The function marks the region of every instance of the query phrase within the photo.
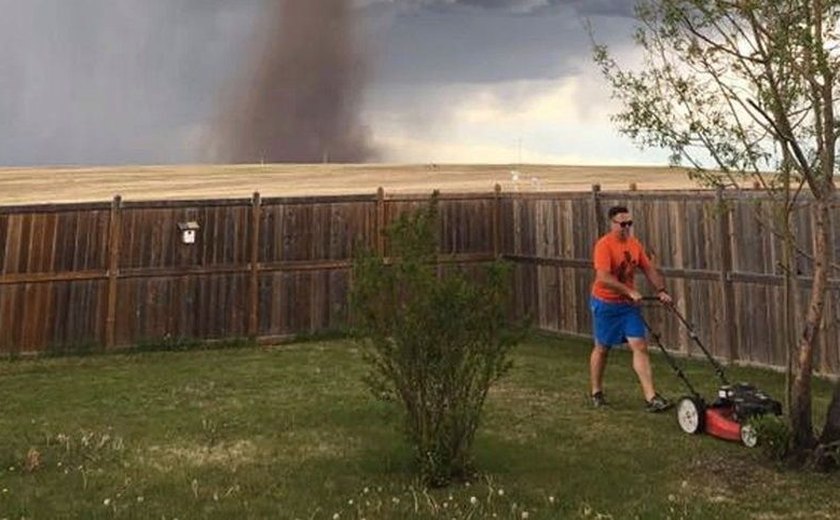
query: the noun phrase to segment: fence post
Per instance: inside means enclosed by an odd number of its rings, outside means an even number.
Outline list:
[[[739,357],[735,315],[734,292],[730,276],[732,269],[731,220],[731,212],[724,199],[723,188],[718,187],[716,193],[716,204],[718,212],[718,232],[720,243],[720,271],[719,282],[722,298],[722,319],[724,346],[724,351],[729,353],[729,362],[737,361]]]
[[[250,250],[249,307],[248,335],[253,340],[257,339],[259,331],[259,273],[260,269],[259,258],[260,232],[261,208],[261,197],[259,192],[254,192],[251,203],[251,228],[250,233],[251,237]]]
[[[601,188],[600,184],[593,184],[591,190],[591,194],[593,210],[594,221],[596,225],[596,238],[600,236],[605,231],[604,226],[604,216],[601,207],[600,195],[601,193]]]
[[[380,257],[384,257],[385,251],[385,219],[384,188],[380,186],[377,190],[376,201],[375,224],[375,240],[376,252]]]
[[[501,185],[497,183],[494,187],[494,192],[492,220],[493,248],[494,258],[498,259],[501,251],[501,237],[500,235],[501,231],[500,227],[501,219]]]
[[[116,320],[117,294],[121,233],[121,206],[122,200],[120,195],[115,195],[112,201],[109,216],[108,265],[107,313],[105,324],[104,342],[106,349],[112,349],[116,342]]]

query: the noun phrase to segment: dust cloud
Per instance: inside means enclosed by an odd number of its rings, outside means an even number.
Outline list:
[[[371,162],[376,156],[360,114],[363,91],[369,70],[358,37],[357,12],[347,0],[280,0],[268,4],[258,30],[260,35],[254,60],[244,65],[245,69],[235,83],[228,110],[222,117],[216,152],[219,161],[232,163],[308,163],[321,162],[348,163]]]

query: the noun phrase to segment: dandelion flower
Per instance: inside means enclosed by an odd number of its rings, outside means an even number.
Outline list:
[[[366,486],[363,490],[363,493],[366,494],[369,492],[369,488],[367,487]]]
[[[478,500],[475,496],[471,496],[470,499],[470,503],[473,505],[477,505],[478,501]]]
[[[334,519],[332,520],[339,520],[340,516],[340,514],[339,513],[335,513],[332,518]]]
[[[105,498],[103,501],[103,505],[108,506],[110,505],[111,501],[111,499],[109,498]]]
[[[136,499],[138,503],[142,503],[144,501],[144,497],[142,496],[138,496],[137,499]]]
[[[504,494],[504,490],[499,488],[498,493],[499,496],[503,496]]]
[[[392,501],[394,504],[399,504],[400,500],[398,497],[394,497],[393,496]]]
[[[555,497],[553,496],[549,496],[548,501],[549,499],[549,503],[554,504],[555,502]]]
[[[523,520],[527,520],[529,517],[529,513],[526,511],[522,511],[521,516],[521,517]]]
[[[352,506],[354,502],[353,499],[349,499],[348,501],[348,505],[351,505]]]
[[[670,502],[674,502],[676,499],[675,495],[671,494],[669,494],[668,497],[668,501]]]

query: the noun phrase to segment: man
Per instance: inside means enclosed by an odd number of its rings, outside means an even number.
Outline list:
[[[634,281],[636,268],[641,269],[656,290],[659,300],[667,305],[673,302],[666,290],[663,277],[652,264],[641,242],[632,235],[632,216],[626,207],[616,206],[609,209],[610,232],[599,239],[594,248],[594,268],[596,273],[589,304],[592,312],[594,344],[590,359],[591,397],[594,406],[599,407],[606,404],[602,383],[609,351],[613,346],[627,342],[633,354],[633,367],[639,379],[648,412],[661,412],[670,408],[671,403],[655,391],[646,337],[646,332],[639,305],[642,295],[636,290]]]

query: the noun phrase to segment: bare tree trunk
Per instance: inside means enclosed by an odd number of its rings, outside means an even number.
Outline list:
[[[820,437],[820,444],[825,445],[831,444],[840,441],[840,379],[834,386],[833,396],[828,411],[825,424]]]
[[[814,352],[820,326],[822,321],[826,294],[829,262],[828,233],[829,203],[818,197],[815,203],[816,213],[814,253],[815,265],[814,274],[806,320],[800,337],[795,378],[793,382],[793,397],[791,405],[791,424],[793,435],[793,448],[798,451],[814,449],[816,442],[813,429],[812,416],[811,381],[812,377]]]
[[[820,438],[820,445],[825,446],[840,442],[840,379],[834,384],[834,390]],[[833,226],[828,228],[829,230],[833,229]],[[828,218],[831,218],[830,213]]]
[[[784,322],[785,368],[785,409],[790,410],[793,397],[794,357],[797,344],[796,317],[799,311],[797,292],[797,276],[798,272],[795,248],[795,235],[791,224],[792,202],[790,166],[791,160],[788,153],[785,153],[785,159],[782,173],[784,181],[784,199],[777,217],[783,230],[783,263],[784,279],[783,294],[784,312],[783,316]]]
[[[785,229],[783,254],[784,260],[784,284],[783,291],[784,313],[784,341],[786,357],[785,386],[785,409],[790,410],[793,402],[794,355],[797,349],[797,343],[796,318],[799,308],[796,296],[797,288],[797,270],[795,257],[794,238],[790,229],[790,216],[788,212],[784,223]]]

